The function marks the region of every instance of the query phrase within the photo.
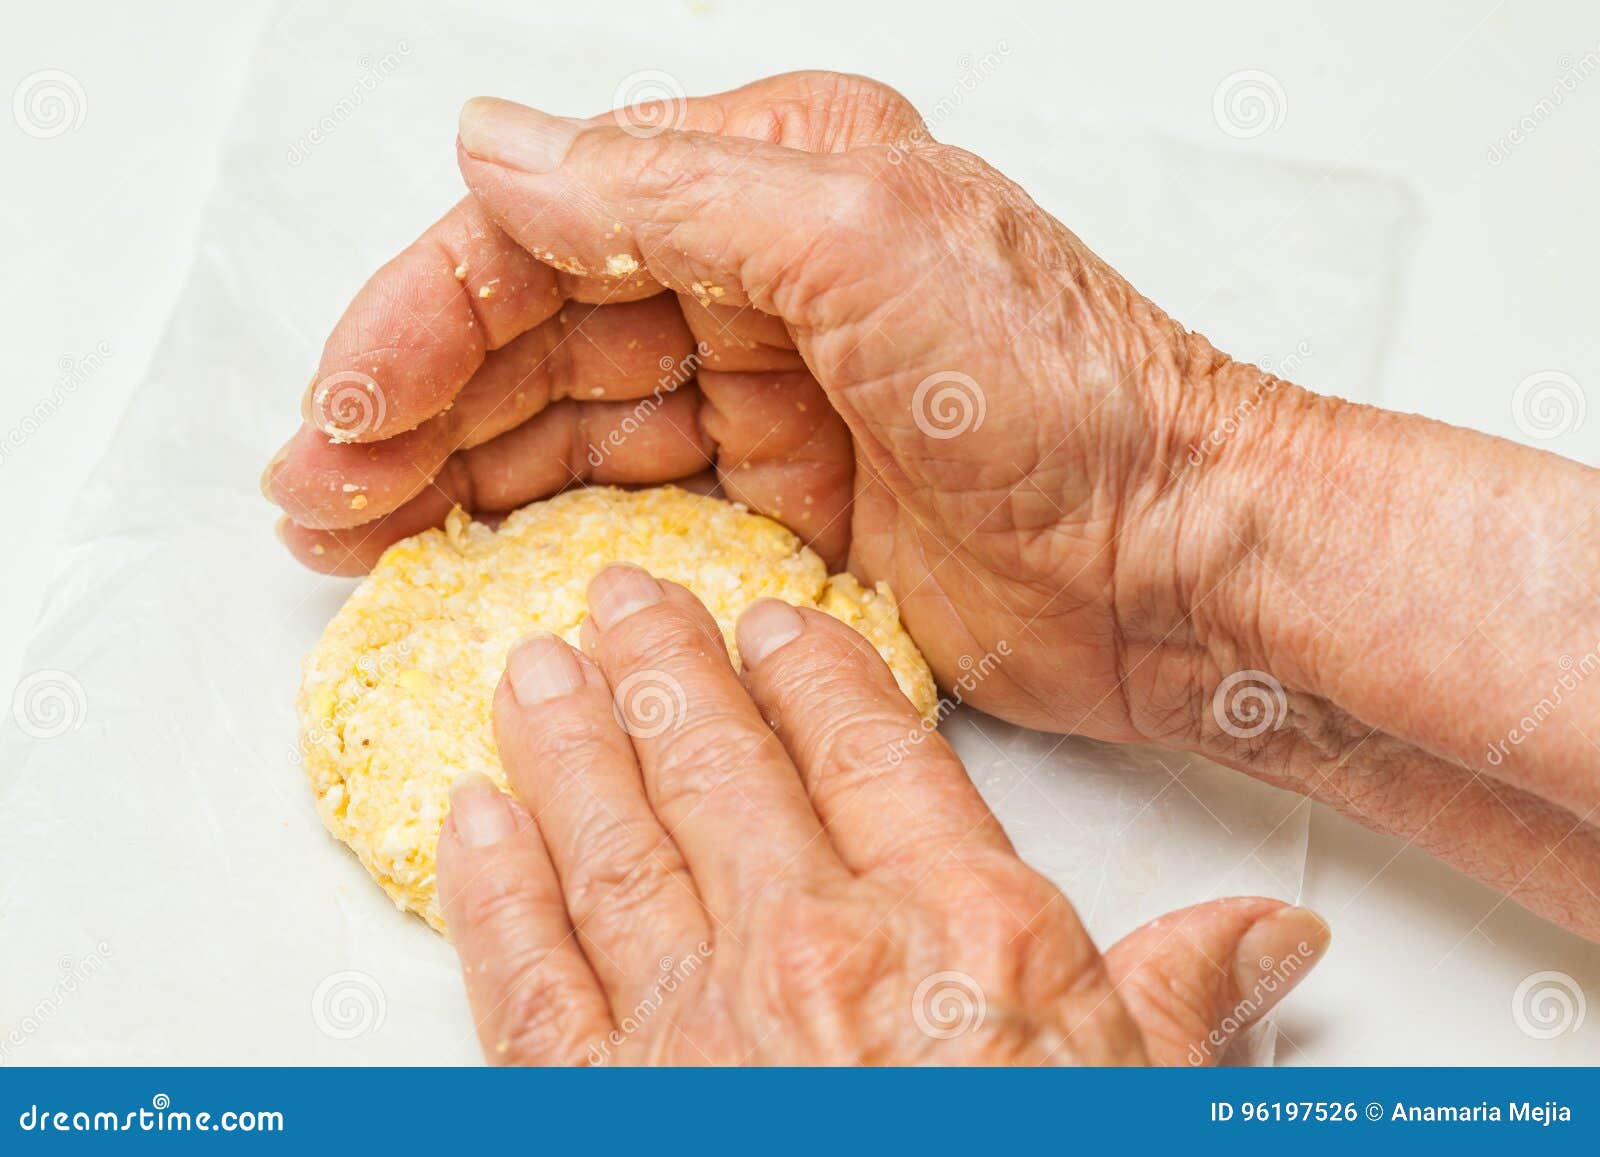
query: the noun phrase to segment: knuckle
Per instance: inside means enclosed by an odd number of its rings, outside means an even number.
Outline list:
[[[581,1053],[584,1017],[581,997],[555,971],[535,961],[515,969],[496,1013],[502,1029],[490,1054],[492,1061],[507,1064],[568,1064]]]
[[[815,151],[835,153],[862,141],[885,140],[904,134],[922,121],[911,104],[898,91],[883,83],[864,76],[836,72],[818,71],[801,74],[798,97],[790,101],[777,102],[769,109],[769,138],[775,143],[795,145]]]
[[[611,141],[613,156],[607,159],[636,197],[648,202],[669,203],[677,201],[691,191],[702,175],[702,168],[695,160],[692,148],[676,138],[676,134],[667,133],[641,139],[619,129]]]
[[[843,157],[835,172],[831,190],[830,226],[833,233],[851,241],[880,235],[886,228],[905,220],[909,205],[914,204],[910,164],[898,162],[890,148],[867,147],[853,151]]]
[[[496,934],[508,929],[518,929],[536,926],[541,921],[557,915],[564,921],[565,914],[558,898],[544,896],[527,888],[519,875],[491,864],[476,874],[450,898],[454,916],[452,923],[458,934]]]
[[[1069,902],[1055,885],[1010,853],[978,848],[958,855],[944,871],[950,878],[946,893],[955,901],[970,940],[998,948],[1021,945],[1042,938],[1055,938],[1065,934],[1087,940]]]
[[[1137,1023],[1148,1044],[1160,1041],[1176,1052],[1192,1042],[1205,1040],[1210,1032],[1227,1018],[1215,985],[1208,985],[1195,975],[1172,975],[1154,968],[1140,968],[1128,974],[1117,986],[1117,994]]]
[[[840,689],[820,696],[817,706],[818,723],[809,735],[799,738],[807,763],[817,769],[811,791],[820,799],[843,798],[883,776],[895,773],[899,766],[897,741],[904,739],[910,730],[905,722],[879,707],[862,707]]]
[[[777,743],[769,731],[752,735],[744,720],[726,709],[706,709],[698,712],[692,720],[658,738],[655,759],[658,806],[669,809],[687,807],[716,792],[737,776],[748,760],[769,750],[768,744]]]
[[[556,772],[563,774],[582,768],[593,757],[604,741],[605,728],[614,725],[608,714],[602,718],[585,704],[580,710],[564,703],[559,707],[541,712],[537,727],[530,729],[530,742],[538,758],[537,762]]]
[[[608,675],[625,676],[634,670],[652,670],[675,675],[693,670],[709,657],[728,663],[726,648],[719,637],[720,657],[711,645],[711,638],[688,607],[671,597],[632,615],[603,634],[602,641]]]
[[[779,996],[791,1005],[803,1005],[820,998],[846,1001],[870,986],[874,979],[891,972],[896,936],[873,934],[879,919],[846,898],[822,895],[803,887],[787,886],[773,889],[759,900],[752,921],[757,947],[751,958],[765,969]]]
[[[598,917],[628,919],[653,909],[662,900],[671,881],[673,864],[662,862],[666,849],[652,837],[618,823],[595,824],[584,832],[577,845],[583,849],[583,863],[572,874],[566,889],[566,902],[576,924]]]

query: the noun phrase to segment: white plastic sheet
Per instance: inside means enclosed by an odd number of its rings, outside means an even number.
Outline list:
[[[567,15],[558,29],[510,6],[503,20],[398,4],[361,18],[331,18],[322,5],[286,8],[266,33],[183,293],[147,379],[77,507],[68,555],[23,667],[38,698],[28,731],[9,720],[1,744],[0,1063],[456,1063],[478,1056],[450,948],[418,921],[398,913],[344,848],[324,835],[294,756],[297,665],[351,585],[301,572],[276,544],[256,473],[294,423],[295,407],[327,329],[366,274],[460,196],[450,148],[454,111],[464,96],[487,90],[574,112],[608,105],[622,81],[664,61],[661,47]],[[1048,110],[990,107],[973,98],[938,133],[986,154],[1176,315],[1244,357],[1268,360],[1321,387],[1365,395],[1385,335],[1390,285],[1410,214],[1404,193],[1384,181],[1250,160],[1239,152],[1072,124]],[[1033,734],[962,711],[946,729],[1024,855],[1066,889],[1103,943],[1170,908],[1238,892],[1296,897],[1304,860],[1305,804],[1189,756]],[[713,17],[670,50],[670,74],[691,91],[717,89],[772,70],[750,46],[724,43]],[[1258,1033],[1239,1054],[1256,1063],[1271,1059],[1271,1033]]]

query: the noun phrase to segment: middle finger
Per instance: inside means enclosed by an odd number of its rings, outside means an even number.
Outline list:
[[[638,566],[612,565],[595,578],[589,590],[592,650],[613,690],[618,714],[632,738],[652,807],[685,856],[710,913],[721,922],[729,919],[763,888],[783,878],[821,881],[849,876],[828,842],[794,765],[740,684],[716,623],[689,591],[657,580]]]

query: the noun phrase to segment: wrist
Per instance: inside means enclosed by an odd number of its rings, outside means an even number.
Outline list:
[[[1337,469],[1349,440],[1350,404],[1318,395],[1219,353],[1198,335],[1187,335],[1186,373],[1160,410],[1164,455],[1125,506],[1114,595],[1130,720],[1144,738],[1220,753],[1236,746],[1212,707],[1220,686],[1262,687],[1258,705],[1280,712],[1290,693],[1313,702],[1326,696],[1317,674],[1315,611],[1283,586],[1282,575],[1303,573],[1299,558],[1317,550],[1320,516],[1326,513],[1328,472]]]

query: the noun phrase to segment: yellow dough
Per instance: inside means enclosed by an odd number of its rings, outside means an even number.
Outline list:
[[[734,625],[740,613],[760,596],[821,609],[853,627],[874,644],[923,718],[934,715],[937,693],[926,663],[900,625],[889,590],[866,591],[850,574],[829,576],[822,560],[785,528],[738,505],[666,487],[630,492],[605,487],[575,491],[517,510],[496,531],[455,511],[444,530],[431,530],[393,545],[339,611],[305,661],[297,704],[305,763],[326,827],[349,846],[395,901],[443,931],[435,880],[435,845],[448,808],[448,786],[461,772],[478,771],[505,786],[490,723],[492,698],[509,648],[532,630],[549,631],[576,645],[589,580],[611,561],[629,561],[691,590],[715,616],[736,663]]]

